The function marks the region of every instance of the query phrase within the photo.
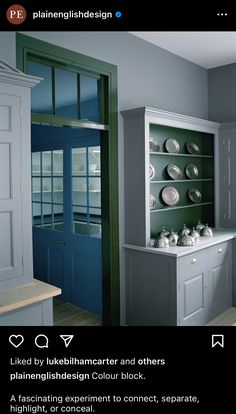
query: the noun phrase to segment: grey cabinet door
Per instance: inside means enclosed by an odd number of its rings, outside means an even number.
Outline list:
[[[178,270],[178,292],[179,290],[178,299],[179,317],[178,319],[179,325],[203,325],[207,323],[208,313],[207,286],[207,277],[205,251],[200,251],[193,255],[188,255],[181,259],[179,259]]]
[[[236,240],[235,238],[232,242],[232,305],[236,307]]]
[[[220,149],[220,195],[220,225],[223,227],[227,227],[236,228],[236,129],[233,131],[224,132],[221,134]]]
[[[185,325],[189,326],[194,325],[203,325],[207,322],[208,316],[206,293],[206,272],[202,269],[200,269],[191,275],[187,274],[185,276],[180,284],[180,292],[179,296],[180,304],[180,325]]]
[[[22,224],[21,191],[21,141],[20,132],[21,128],[20,115],[20,97],[0,93],[0,163],[1,167],[0,182],[0,250],[0,281],[2,281],[22,275]]]
[[[209,299],[210,319],[213,319],[217,316],[222,313],[228,308],[232,306],[232,260],[231,253],[227,253],[213,262],[211,267],[209,271],[209,293],[210,291]]]
[[[126,311],[127,317],[125,322],[129,325],[176,325],[176,283],[175,260],[169,257],[164,258],[154,254],[137,252],[130,250],[126,250],[126,273],[127,277],[126,290],[127,296]]]

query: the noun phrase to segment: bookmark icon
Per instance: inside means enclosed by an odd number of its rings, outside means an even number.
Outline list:
[[[66,348],[68,347],[74,337],[74,335],[60,335],[61,338],[64,342]]]
[[[212,335],[212,348],[214,348],[216,346],[221,346],[219,347],[224,348],[224,335],[214,334],[216,335]]]

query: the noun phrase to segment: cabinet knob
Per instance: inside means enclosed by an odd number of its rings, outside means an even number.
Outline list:
[[[57,243],[61,245],[65,245],[65,241],[63,240],[57,240]]]
[[[222,248],[219,248],[218,251],[219,255],[222,251]]]
[[[192,258],[191,263],[196,263],[197,262],[197,258]]]

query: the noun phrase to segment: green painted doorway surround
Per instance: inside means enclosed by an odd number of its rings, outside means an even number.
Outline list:
[[[103,112],[100,125],[94,122],[88,122],[81,120],[72,120],[65,118],[59,118],[58,116],[32,113],[32,121],[34,122],[64,125],[72,127],[94,128],[101,130],[101,135],[104,135],[102,162],[103,187],[104,193],[102,201],[103,216],[102,257],[103,289],[103,321],[104,325],[119,325],[120,321],[120,300],[119,277],[119,231],[118,208],[118,131],[117,108],[117,70],[116,66],[40,40],[17,33],[16,36],[16,56],[17,66],[21,71],[26,72],[26,66],[27,60],[30,56],[59,62],[65,68],[74,65],[81,69],[102,75],[104,82],[103,95]]]

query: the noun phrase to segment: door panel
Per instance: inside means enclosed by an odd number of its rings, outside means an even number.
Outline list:
[[[33,241],[34,275],[36,278],[61,288],[62,292],[59,299],[67,300],[66,291],[66,278],[64,260],[65,262],[65,247],[63,243],[61,243],[62,237],[63,232],[54,230],[50,230],[49,228],[42,228],[33,226]]]
[[[41,127],[40,130],[44,138],[40,148],[39,140],[32,155],[32,183],[34,251],[34,270],[37,277],[61,288],[62,292],[61,298],[78,306],[96,313],[102,314],[102,290],[101,217],[101,183],[100,160],[100,137],[98,132],[79,131],[76,138],[74,129]],[[57,144],[55,134],[60,135]],[[50,149],[50,141],[54,142]],[[49,138],[46,142],[47,134]]]
[[[48,228],[55,230],[63,231],[64,227],[64,201],[63,196],[64,176],[63,163],[64,153],[63,149],[47,151],[41,151],[33,152],[32,157],[32,189],[33,211],[33,222],[34,226]]]
[[[208,317],[207,296],[207,279],[206,281],[207,275],[204,265],[203,267],[202,265],[195,268],[182,266],[179,267],[180,281],[180,294],[179,299],[180,325],[184,325],[188,326],[195,325],[203,325],[207,323]]]
[[[1,190],[0,195],[0,224],[1,228],[0,237],[0,279],[5,280],[17,277],[23,275],[22,256],[22,224],[21,176],[18,171],[21,171],[21,141],[19,132],[20,128],[20,97],[1,94],[0,99],[0,159],[1,171],[0,186]]]
[[[235,228],[236,224],[236,216],[235,212],[236,200],[236,159],[235,155],[236,141],[236,135],[235,131],[224,131],[221,133],[220,150],[220,189],[221,193],[220,202],[220,223],[222,227],[230,227]]]
[[[232,276],[231,265],[232,261],[231,254],[226,254],[220,260],[215,261],[214,265],[210,270],[209,274],[210,280],[211,294],[210,299],[211,319],[213,319],[218,315],[223,312],[228,308],[232,306]]]
[[[184,282],[184,319],[188,318],[196,312],[197,312],[201,311],[204,307],[204,284],[203,273],[197,275],[190,279]]]
[[[49,283],[54,284],[62,289],[62,294],[61,298],[66,298],[65,279],[65,265],[64,267],[65,259],[65,251],[64,247],[60,247],[50,246],[48,248],[48,281]]]
[[[72,303],[96,313],[102,314],[102,272],[101,249],[101,186],[100,182],[101,178],[100,167],[100,147],[95,140],[93,146],[89,139],[86,144],[79,146],[78,142],[67,145],[67,151],[69,159],[71,191],[67,194],[68,200],[71,196],[71,204],[69,214],[71,218],[69,225],[71,228],[71,233],[68,239],[69,249],[72,255],[70,264],[71,268],[71,281],[68,286],[68,295]]]
[[[33,259],[34,271],[34,277],[43,281],[46,282],[48,281],[47,264],[47,260],[44,258],[47,258],[47,246],[36,241],[37,240],[37,236],[35,233],[35,229],[33,229],[33,255],[34,261]]]
[[[74,253],[72,257],[72,270],[70,298],[71,298],[72,302],[78,304],[81,308],[88,309],[98,314],[102,313],[101,303],[102,285],[101,265],[101,261],[100,256],[98,259],[83,255]]]

